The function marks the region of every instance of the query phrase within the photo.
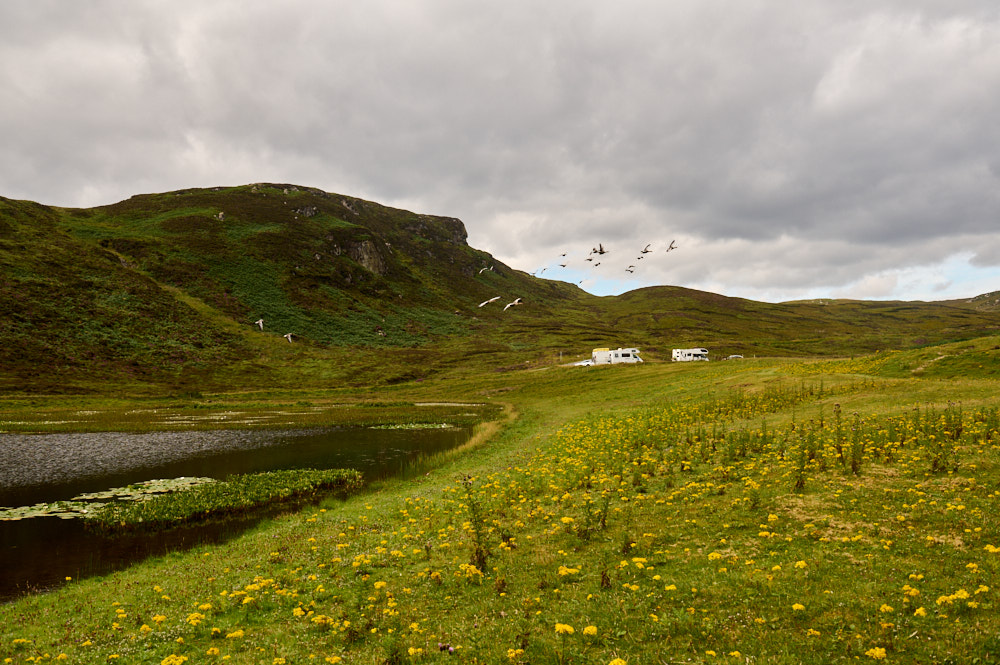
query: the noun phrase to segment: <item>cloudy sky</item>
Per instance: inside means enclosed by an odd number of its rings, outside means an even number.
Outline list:
[[[524,271],[576,283],[596,294],[618,293],[651,284],[673,284],[766,301],[821,297],[942,301],[1000,289],[1000,10],[994,0],[821,0],[724,2],[711,0],[561,0],[479,3],[462,0],[169,0],[4,0],[0,7],[0,195],[66,206],[104,205],[141,193],[257,182],[291,182],[465,221],[471,244]],[[608,252],[588,262],[588,251],[600,242]]]

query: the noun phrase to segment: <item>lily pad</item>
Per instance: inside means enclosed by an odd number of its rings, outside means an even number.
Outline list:
[[[0,508],[0,521],[13,521],[41,517],[57,517],[63,519],[87,518],[93,516],[99,508],[116,501],[141,501],[154,496],[185,490],[201,485],[218,482],[214,479],[201,477],[182,477],[169,479],[157,479],[97,492],[81,494],[68,501],[61,501],[10,508]]]

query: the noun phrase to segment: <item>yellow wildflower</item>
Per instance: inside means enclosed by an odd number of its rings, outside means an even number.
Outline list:
[[[886,650],[881,647],[875,647],[865,652],[865,655],[877,660],[881,660],[886,658]]]

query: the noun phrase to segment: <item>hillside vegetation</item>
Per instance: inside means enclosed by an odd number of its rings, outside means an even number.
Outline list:
[[[718,357],[734,353],[765,356],[844,356],[975,338],[999,329],[1000,315],[990,294],[963,303],[825,301],[767,304],[676,287],[643,288],[617,297],[594,297],[566,283],[538,279],[500,263],[486,252],[468,246],[462,221],[390,208],[355,198],[292,185],[257,184],[136,196],[113,205],[87,209],[66,209],[0,198],[0,293],[6,312],[0,323],[0,390],[38,393],[107,391],[112,384],[130,392],[183,394],[202,390],[245,389],[260,385],[311,386],[390,384],[465,373],[533,367],[586,357],[595,346],[639,346],[648,360],[668,359],[671,347],[706,346]],[[525,305],[501,311],[517,296]],[[482,309],[477,304],[497,295],[501,299]],[[264,331],[253,324],[263,318]]]

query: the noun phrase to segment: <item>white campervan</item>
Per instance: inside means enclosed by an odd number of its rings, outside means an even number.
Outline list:
[[[704,348],[693,348],[689,349],[672,349],[672,361],[708,361],[708,350]]]
[[[619,348],[614,350],[607,348],[597,348],[592,351],[591,365],[630,363],[642,363],[643,361],[639,355],[639,349],[635,348]]]

